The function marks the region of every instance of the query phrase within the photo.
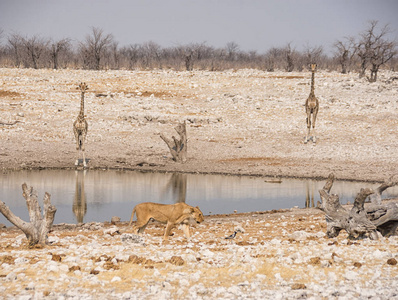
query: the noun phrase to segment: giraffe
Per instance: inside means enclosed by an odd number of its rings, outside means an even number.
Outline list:
[[[311,90],[309,96],[306,101],[305,106],[305,108],[307,116],[306,120],[307,124],[307,134],[305,138],[304,143],[306,143],[311,139],[310,135],[311,121],[311,113],[312,115],[312,126],[314,135],[312,138],[313,143],[316,143],[315,130],[315,123],[317,115],[319,108],[319,103],[314,93],[315,85],[314,86],[315,76],[315,72],[317,65],[315,64],[311,64],[312,77],[311,80]]]
[[[79,90],[80,88],[81,94],[81,100],[80,111],[78,116],[73,125],[73,129],[76,141],[77,157],[75,164],[77,167],[79,164],[79,151],[83,152],[82,153],[83,159],[83,164],[85,168],[86,166],[85,153],[85,139],[87,134],[88,128],[88,124],[84,116],[84,95],[85,93],[88,89],[88,85],[85,83],[80,83],[78,87]]]

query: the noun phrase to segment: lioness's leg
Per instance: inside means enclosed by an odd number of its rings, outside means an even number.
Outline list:
[[[140,219],[137,219],[136,225],[134,226],[134,230],[136,234],[141,234],[145,231],[146,227],[148,224],[150,220],[150,217],[149,219],[145,221]]]
[[[191,238],[190,237],[190,232],[189,225],[187,224],[182,224],[183,228],[183,230],[187,239]]]
[[[142,234],[145,230],[148,223],[144,225],[139,228],[138,228],[137,232],[138,234]]]
[[[167,240],[171,233],[171,231],[174,226],[171,222],[167,222],[166,228],[165,231],[164,238],[162,239]]]

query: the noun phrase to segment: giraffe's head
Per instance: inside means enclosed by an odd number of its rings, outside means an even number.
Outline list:
[[[315,71],[317,67],[317,64],[313,63],[311,65],[311,71]]]
[[[82,82],[83,83],[80,83],[77,89],[80,89],[81,92],[84,93],[88,90],[88,85],[86,83]]]

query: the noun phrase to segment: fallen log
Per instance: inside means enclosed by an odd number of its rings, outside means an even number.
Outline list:
[[[46,192],[43,201],[43,216],[37,199],[37,193],[32,187],[28,187],[25,182],[22,186],[23,196],[26,200],[27,207],[29,212],[30,223],[24,221],[17,216],[6,206],[4,202],[0,201],[0,212],[13,224],[24,232],[28,240],[30,247],[37,245],[35,244],[44,245],[48,243],[48,234],[52,227],[56,211],[55,207],[51,205],[50,194]]]
[[[9,126],[15,125],[17,123],[22,123],[21,121],[17,120],[16,120],[12,122],[8,122],[2,121],[0,119],[0,125],[4,125]]]
[[[337,237],[342,229],[346,230],[350,238],[354,239],[359,238],[363,238],[367,236],[371,239],[378,239],[377,231],[387,237],[395,233],[398,226],[398,202],[393,202],[386,204],[381,204],[381,193],[386,189],[397,184],[391,178],[378,187],[375,191],[369,188],[361,189],[355,198],[353,207],[350,211],[346,210],[340,203],[338,195],[330,193],[335,178],[334,174],[330,174],[324,187],[319,191],[322,202],[317,202],[317,207],[324,212],[327,224],[327,231],[326,233],[329,238]],[[376,196],[370,198],[374,201],[365,207],[365,201],[367,197],[376,194]]]
[[[178,139],[174,136],[172,136],[172,139],[167,139],[161,132],[160,136],[164,141],[167,145],[169,149],[174,161],[183,163],[186,162],[187,158],[187,141],[186,122],[184,121],[184,122],[179,124],[174,128],[179,135],[181,139]]]

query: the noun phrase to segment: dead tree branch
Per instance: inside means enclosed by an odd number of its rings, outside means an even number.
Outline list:
[[[7,126],[15,125],[17,123],[22,122],[17,120],[16,121],[10,122],[5,122],[0,120],[0,125],[9,125]]]
[[[37,244],[43,245],[47,244],[48,238],[48,234],[51,229],[54,220],[56,209],[52,204],[51,206],[50,194],[46,192],[43,201],[43,216],[37,199],[37,193],[32,187],[28,187],[25,182],[22,186],[23,195],[26,200],[27,207],[29,212],[30,223],[25,222],[17,216],[6,206],[4,202],[0,201],[0,211],[10,222],[23,231],[27,238],[30,246],[33,246]]]
[[[174,135],[171,139],[166,138],[161,132],[160,136],[164,141],[167,145],[169,149],[174,161],[183,163],[186,162],[187,158],[187,141],[186,122],[184,121],[185,122],[179,124],[174,128],[179,135],[180,137],[179,141]]]
[[[368,188],[360,190],[355,199],[352,209],[348,211],[341,206],[338,195],[330,194],[331,189],[335,178],[331,173],[323,189],[319,191],[322,202],[318,202],[317,207],[325,213],[327,225],[327,231],[326,233],[329,238],[337,237],[342,229],[346,230],[350,238],[358,238],[368,236],[372,239],[378,239],[377,230],[384,236],[389,236],[393,234],[398,226],[398,203],[389,203],[385,205],[378,203],[373,203],[365,208],[364,204],[367,197],[376,193],[381,197],[381,193],[386,189],[396,184],[391,179],[378,187],[375,191]]]

